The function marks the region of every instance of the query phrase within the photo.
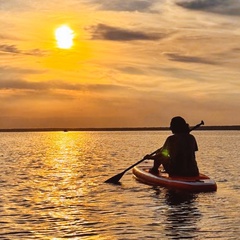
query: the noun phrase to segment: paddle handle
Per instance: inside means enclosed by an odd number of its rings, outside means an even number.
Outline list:
[[[194,130],[202,125],[204,125],[204,121],[202,120],[200,123],[190,129],[189,132],[193,131]]]

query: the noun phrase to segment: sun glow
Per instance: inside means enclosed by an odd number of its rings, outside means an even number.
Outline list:
[[[65,25],[58,27],[55,31],[55,36],[57,43],[58,48],[67,49],[71,48],[73,46],[74,32],[71,28],[66,25]]]

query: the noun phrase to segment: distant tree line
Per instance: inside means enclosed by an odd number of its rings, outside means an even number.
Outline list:
[[[66,132],[71,131],[170,131],[169,127],[125,127],[123,128],[26,128],[6,129],[0,129],[0,132],[41,132],[60,131]],[[240,125],[234,125],[230,126],[202,126],[194,131],[198,131],[207,130],[240,130]]]

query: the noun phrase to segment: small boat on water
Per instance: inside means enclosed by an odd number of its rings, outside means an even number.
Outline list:
[[[194,177],[182,177],[178,176],[170,177],[167,173],[163,172],[160,171],[159,174],[154,174],[149,172],[150,167],[152,166],[135,166],[133,169],[133,174],[135,178],[139,181],[149,185],[160,186],[161,186],[172,189],[188,191],[193,192],[208,192],[215,191],[217,190],[217,186],[215,181],[211,179],[207,176],[203,174],[198,175],[200,176]]]

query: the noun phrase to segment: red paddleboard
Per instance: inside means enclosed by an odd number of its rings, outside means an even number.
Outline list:
[[[160,174],[155,174],[148,172],[151,167],[147,166],[135,166],[133,169],[133,174],[135,178],[139,181],[149,185],[160,186],[164,186],[164,187],[178,190],[182,190],[194,192],[208,192],[215,191],[217,190],[217,186],[215,181],[211,179],[207,176],[203,174],[198,175],[200,176],[194,177],[190,177],[172,176],[170,177],[167,173],[161,172],[158,173]]]

